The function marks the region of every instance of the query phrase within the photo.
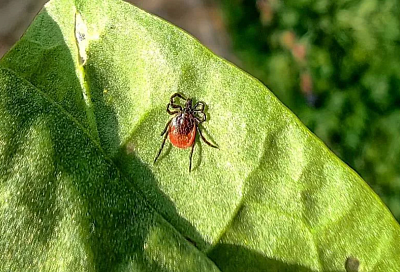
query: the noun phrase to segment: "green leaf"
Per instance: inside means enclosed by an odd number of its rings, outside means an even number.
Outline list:
[[[400,271],[399,226],[387,209],[360,177],[338,159],[313,135],[261,83],[213,54],[181,30],[124,2],[91,0],[53,0],[48,3],[19,42],[0,62],[0,271],[313,271],[346,271],[349,258],[360,265],[360,271]],[[205,101],[208,120],[201,126],[207,138],[219,145],[220,149],[212,149],[197,138],[192,173],[188,172],[190,150],[173,149],[168,142],[157,164],[152,164],[162,141],[160,134],[170,117],[165,111],[170,96],[178,90],[196,101]]]

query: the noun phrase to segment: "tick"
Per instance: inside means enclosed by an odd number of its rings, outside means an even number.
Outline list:
[[[186,97],[179,93],[174,93],[171,97],[166,109],[167,113],[171,115],[176,115],[171,119],[169,120],[161,134],[164,138],[162,144],[154,161],[155,164],[162,151],[168,136],[171,144],[178,148],[185,149],[191,147],[189,167],[189,172],[191,171],[192,163],[192,157],[195,145],[196,134],[198,133],[203,141],[208,145],[214,148],[219,148],[216,146],[209,142],[203,135],[199,126],[202,122],[206,121],[206,116],[204,112],[205,107],[205,103],[200,101],[193,106],[192,99]],[[185,106],[183,107],[175,101],[178,98],[185,101]]]

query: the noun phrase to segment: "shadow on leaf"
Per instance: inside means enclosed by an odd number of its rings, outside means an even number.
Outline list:
[[[312,272],[316,271],[305,267],[294,264],[288,264],[277,260],[271,259],[260,253],[242,246],[221,243],[216,246],[208,255],[221,270],[221,271],[250,272],[296,272],[294,271],[303,272]]]
[[[177,213],[173,202],[157,188],[157,183],[150,169],[129,149],[119,149],[118,124],[116,114],[103,98],[104,86],[95,81],[96,73],[89,65],[85,79],[92,94],[92,108],[78,107],[72,110],[64,106],[64,100],[75,96],[77,89],[70,93],[68,88],[51,89],[53,85],[46,81],[42,84],[31,81],[32,75],[21,75],[16,71],[7,74],[15,81],[2,87],[0,109],[13,120],[3,125],[3,135],[7,135],[7,152],[4,163],[7,168],[0,167],[3,178],[2,185],[8,186],[6,181],[13,181],[13,186],[9,186],[10,202],[0,215],[2,230],[7,224],[9,231],[3,237],[0,244],[6,243],[0,250],[2,256],[15,256],[5,262],[4,266],[17,267],[22,271],[35,264],[57,271],[59,263],[51,261],[47,258],[64,259],[63,268],[73,271],[77,267],[84,270],[110,271],[127,269],[153,271],[169,271],[164,259],[166,246],[168,250],[203,256],[210,271],[214,265],[192,246],[204,243],[194,227]],[[52,44],[57,44],[60,50],[70,51],[57,24],[45,9],[39,16],[44,28],[51,31]],[[37,164],[30,158],[18,156],[25,149],[30,148],[30,142],[24,137],[33,131],[37,132],[45,147],[41,147],[40,141],[31,154],[40,153]],[[95,111],[95,121],[106,120],[108,127],[99,125],[97,133],[90,130],[97,124],[86,124],[82,116],[86,116],[85,110]],[[62,68],[75,72],[73,56],[62,58]],[[39,71],[31,70],[31,74],[40,73],[38,77],[45,78],[50,69],[57,77],[57,63],[56,67],[48,66]],[[151,186],[151,192],[137,190],[139,181]],[[67,79],[72,86],[81,86],[75,74]],[[25,233],[32,233],[32,239],[26,240]],[[155,199],[163,206],[155,205],[150,199]],[[28,165],[23,169],[18,169],[17,164]],[[75,112],[79,109],[84,110],[82,114]],[[16,238],[18,242],[6,242]]]

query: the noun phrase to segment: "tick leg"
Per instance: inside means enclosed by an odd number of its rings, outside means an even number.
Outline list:
[[[196,112],[197,111],[203,112],[205,107],[205,103],[201,101],[199,101],[195,104],[194,108]],[[197,107],[198,107],[200,106],[200,107],[198,110]]]
[[[201,138],[206,144],[214,148],[218,148],[218,146],[214,145],[207,140],[202,134],[201,130],[200,129],[198,125],[197,127],[197,131],[198,131]]]
[[[168,132],[166,134],[164,131],[165,134],[162,144],[154,161],[154,165],[155,164],[157,160],[160,155],[165,144],[166,138],[167,140]]]
[[[181,94],[179,93],[175,93],[171,96],[170,101],[171,102],[169,103],[174,104],[174,101],[173,101],[175,97],[178,97],[184,100],[186,100],[188,99]]]
[[[168,121],[163,131],[160,136],[163,136],[166,132],[172,120],[172,119]]]
[[[177,105],[173,105],[170,103],[168,104],[167,105],[167,110],[166,108],[167,113],[169,113],[171,115],[181,112],[182,110],[181,106]],[[171,106],[172,108],[176,108],[180,110],[178,111],[172,111],[168,108]]]
[[[202,122],[206,121],[206,116],[204,112],[195,110],[194,113],[198,114],[197,115],[201,116],[201,119],[199,119],[199,117],[195,116],[197,117],[195,117],[198,122],[198,124],[202,123]]]
[[[169,105],[173,108],[177,108],[181,110],[179,111],[182,111],[182,107],[181,106],[174,103],[174,98],[177,97],[178,97],[184,100],[188,100],[183,95],[179,93],[175,93],[171,96]]]
[[[194,149],[195,144],[193,144],[190,155],[189,171],[190,172],[191,172],[192,162],[192,157]]]

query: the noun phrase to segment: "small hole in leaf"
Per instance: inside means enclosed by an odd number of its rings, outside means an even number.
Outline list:
[[[359,267],[360,263],[358,259],[350,256],[346,259],[345,266],[346,272],[359,272]]]

